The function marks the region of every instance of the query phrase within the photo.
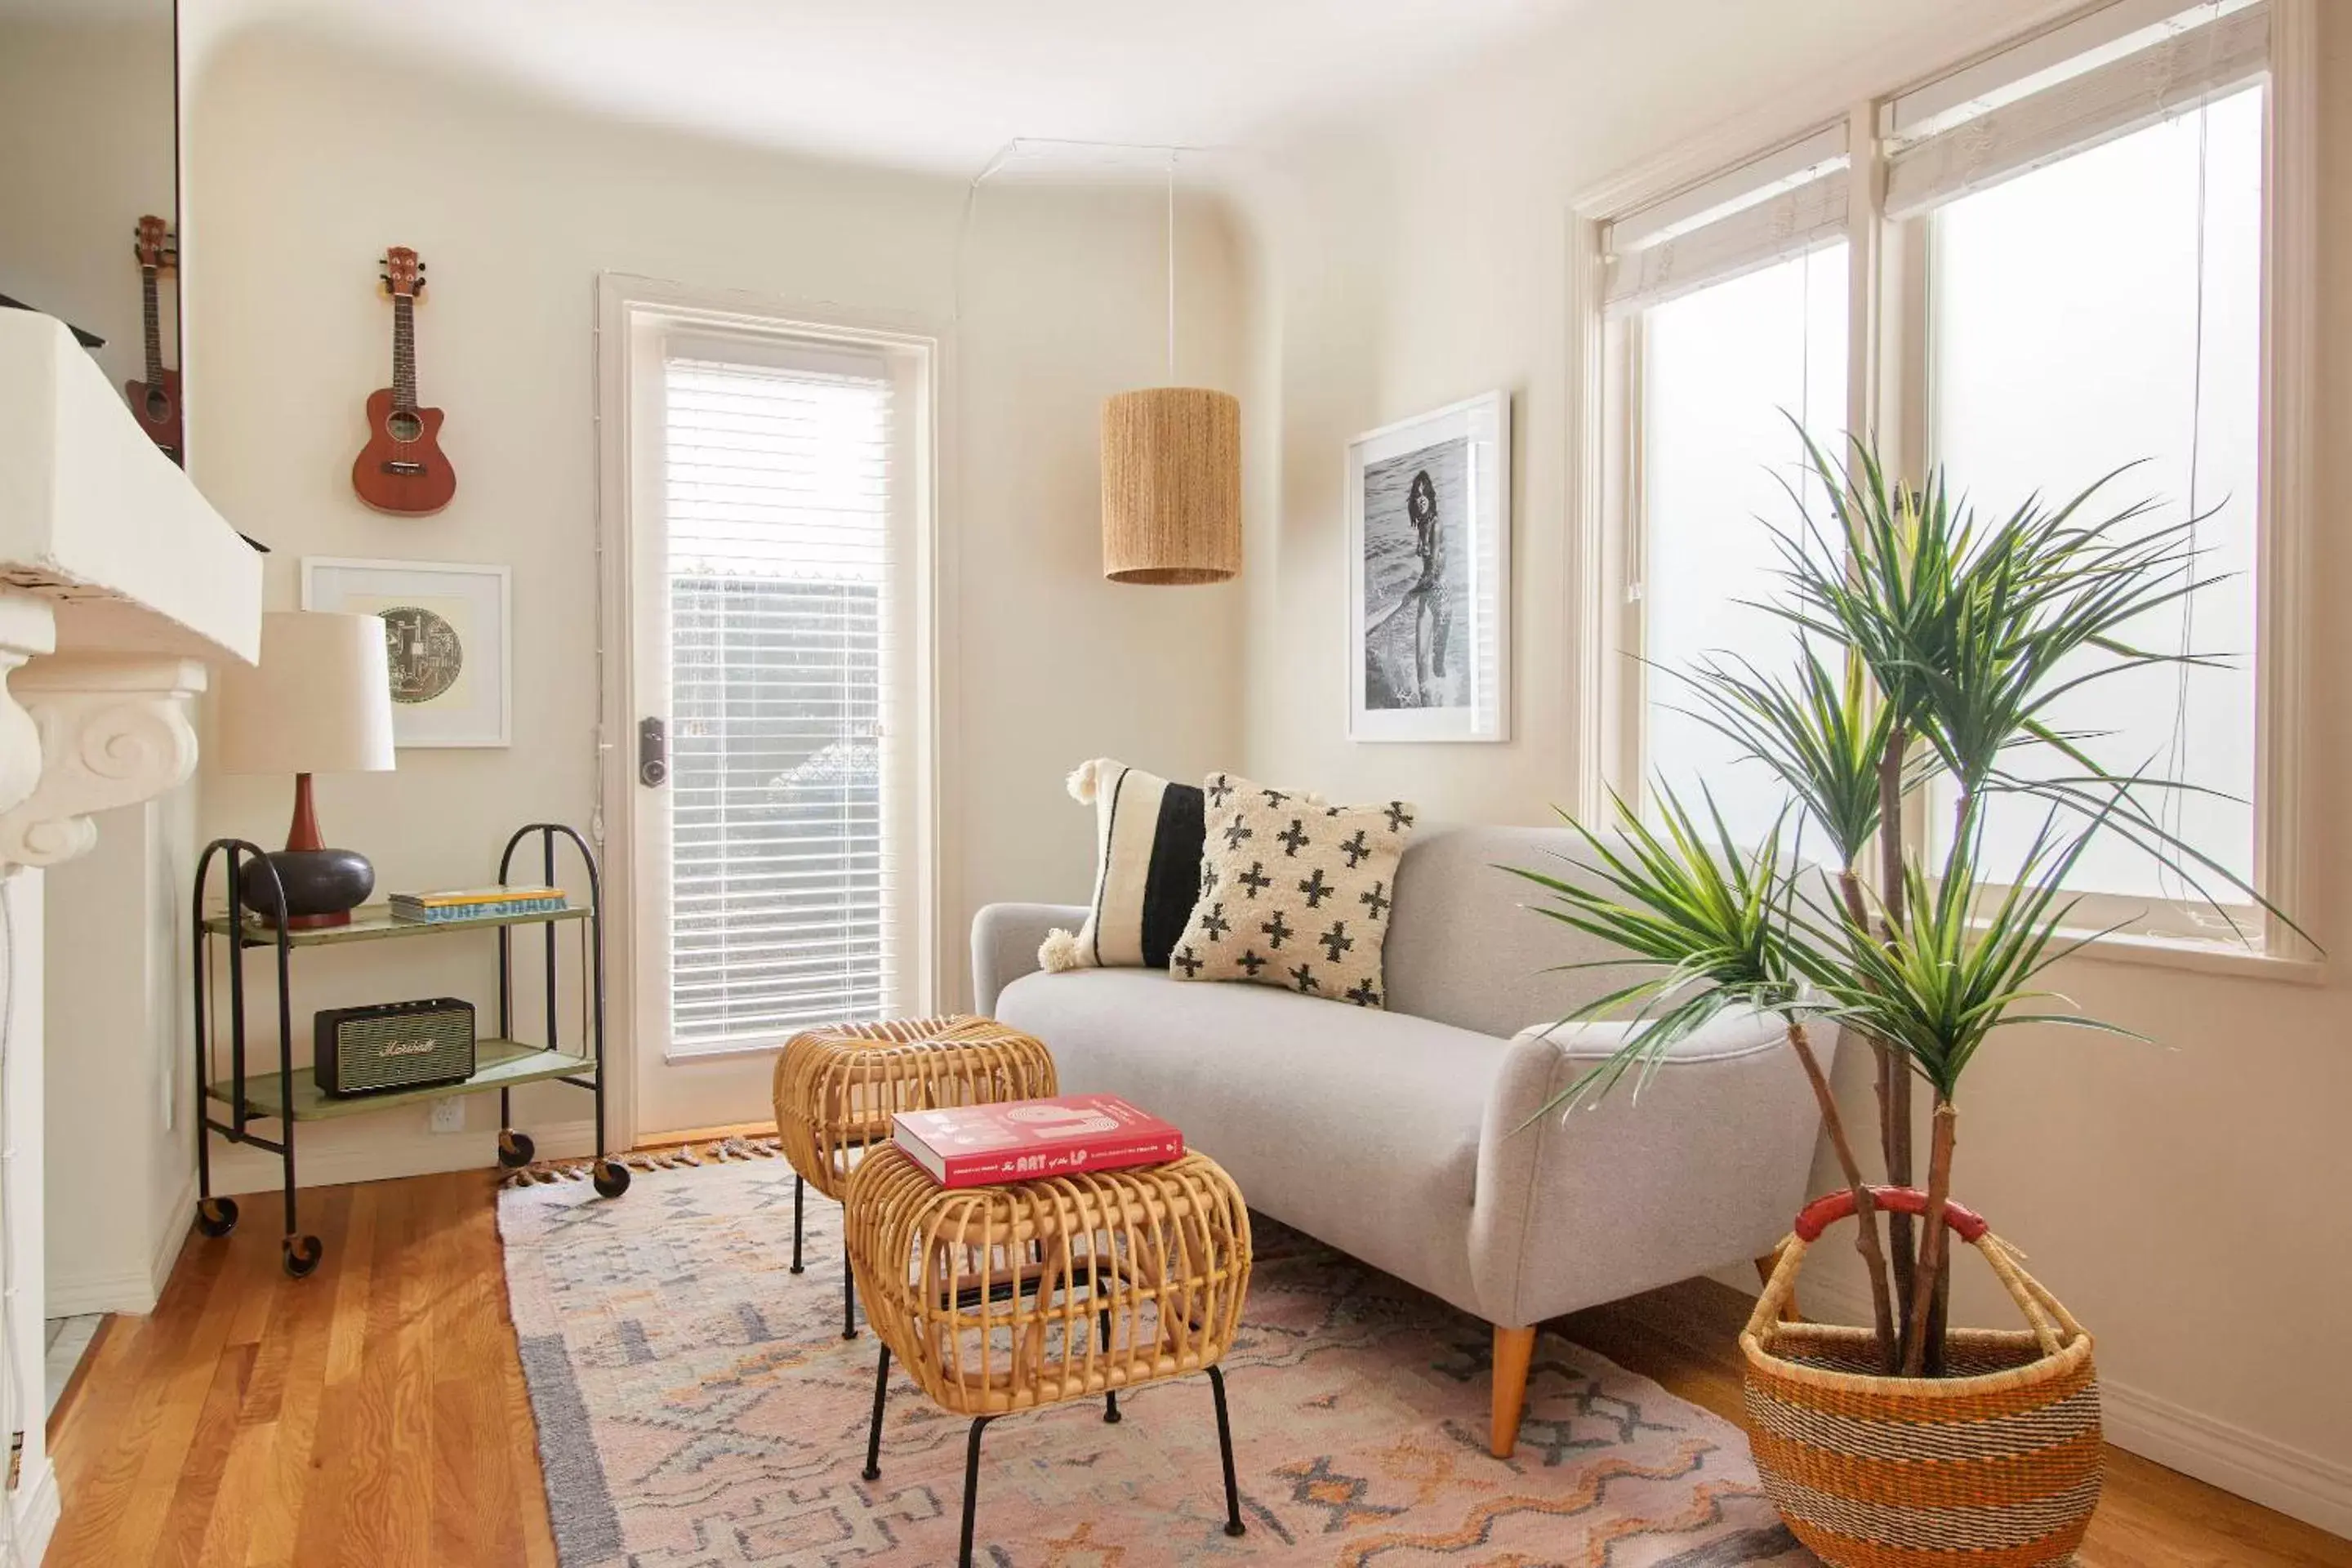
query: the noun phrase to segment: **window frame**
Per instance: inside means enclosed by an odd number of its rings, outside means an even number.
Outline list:
[[[1892,470],[1915,478],[1924,469],[1929,439],[1928,257],[1934,212],[1895,220],[1885,213],[1893,101],[1920,88],[1960,78],[2008,55],[2029,63],[2056,52],[2063,39],[2168,7],[2146,0],[2052,6],[2036,25],[1996,37],[1958,36],[1914,43],[1906,59],[1859,62],[1840,80],[1803,89],[1587,192],[1570,204],[1572,435],[1579,525],[1570,565],[1569,684],[1579,735],[1576,804],[1588,821],[1605,816],[1612,794],[1641,799],[1647,704],[1638,596],[1643,549],[1640,313],[1613,318],[1605,309],[1602,243],[1610,222],[1710,181],[1818,129],[1842,110],[1849,131],[1847,427],[1875,430]],[[2270,58],[2264,101],[2263,299],[2257,543],[2255,882],[2272,904],[2301,911],[2307,856],[2307,594],[2317,318],[2317,61],[2315,0],[2269,0]],[[2302,980],[2318,979],[2321,966],[2309,944],[2275,917],[2260,913],[2252,945],[2183,933],[2196,929],[2176,903],[2177,917],[2097,940],[2088,956]],[[1924,842],[1926,801],[1915,795],[1912,842]]]

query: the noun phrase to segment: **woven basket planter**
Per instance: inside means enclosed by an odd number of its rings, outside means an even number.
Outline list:
[[[2099,1498],[2104,1454],[2092,1338],[1972,1212],[1948,1205],[1947,1222],[1955,1235],[1973,1246],[2015,1300],[2030,1326],[2024,1331],[1954,1331],[1948,1339],[1952,1377],[1916,1379],[1879,1375],[1869,1329],[1784,1321],[1805,1253],[1830,1223],[1853,1215],[1853,1194],[1841,1192],[1816,1202],[1802,1214],[1742,1335],[1750,1441],[1766,1491],[1796,1537],[1832,1568],[2038,1568],[2072,1563]],[[1880,1208],[1921,1214],[1926,1199],[1912,1189],[1871,1189]]]

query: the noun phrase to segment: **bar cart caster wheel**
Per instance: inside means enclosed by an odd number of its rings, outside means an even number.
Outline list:
[[[605,1198],[616,1198],[625,1193],[631,1184],[631,1172],[618,1161],[605,1160],[597,1163],[593,1170],[593,1184],[597,1193]]]
[[[195,1221],[199,1232],[209,1237],[225,1237],[234,1231],[239,1217],[238,1206],[232,1198],[207,1198],[199,1201]]]
[[[498,1148],[499,1163],[505,1168],[514,1169],[528,1165],[535,1157],[535,1143],[528,1134],[509,1130],[502,1130],[499,1137]]]
[[[294,1279],[305,1279],[316,1270],[323,1256],[323,1244],[316,1236],[304,1235],[287,1237],[282,1244],[282,1262],[286,1274]]]

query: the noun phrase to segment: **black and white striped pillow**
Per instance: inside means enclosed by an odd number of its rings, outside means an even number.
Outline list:
[[[1173,783],[1108,758],[1087,762],[1069,776],[1068,790],[1076,800],[1096,805],[1097,816],[1097,869],[1090,914],[1079,932],[1053,931],[1039,952],[1040,964],[1050,972],[1083,967],[1167,967],[1199,894],[1204,833],[1204,795],[1202,788]]]

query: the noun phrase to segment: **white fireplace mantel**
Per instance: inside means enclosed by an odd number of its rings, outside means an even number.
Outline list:
[[[101,371],[58,321],[30,312],[0,309],[0,975],[7,976],[0,1005],[0,1090],[8,1251],[0,1260],[0,1298],[12,1303],[1,1368],[16,1407],[4,1414],[24,1437],[17,1483],[6,1499],[24,1560],[37,1562],[59,1508],[54,1474],[42,1440],[43,1166],[42,869],[86,853],[97,841],[91,814],[164,795],[194,774],[198,746],[188,702],[205,686],[205,660],[253,660],[258,654],[262,576],[259,558],[142,433]]]

